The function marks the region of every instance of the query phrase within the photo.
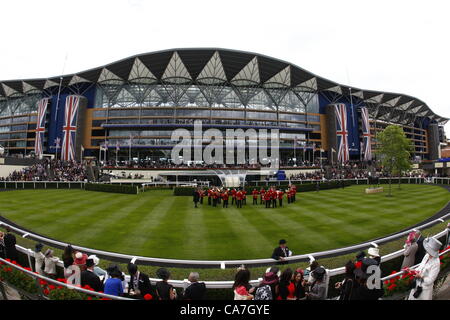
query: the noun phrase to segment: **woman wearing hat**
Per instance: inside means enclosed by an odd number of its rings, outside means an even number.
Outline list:
[[[41,251],[43,247],[43,244],[41,243],[37,243],[35,247],[35,251],[34,255],[35,261],[35,272],[36,272],[41,275],[45,275],[43,269],[45,266],[45,257],[43,253]]]
[[[309,292],[306,292],[306,296],[308,300],[325,300],[326,298],[326,289],[327,289],[325,281],[324,282],[326,272],[324,268],[322,267],[317,267],[312,273],[313,279],[314,277],[314,282],[311,284]]]
[[[255,295],[255,300],[274,300],[277,298],[279,279],[277,273],[281,274],[277,266],[272,268],[268,268],[264,274],[263,279],[260,284],[256,290]]]
[[[54,279],[56,278],[56,273],[57,275],[56,268],[56,264],[59,260],[58,258],[53,256],[53,250],[49,249],[45,252],[45,267],[44,271],[47,276]]]
[[[413,270],[413,273],[415,273],[416,282],[416,286],[411,291],[408,300],[432,300],[432,298],[434,283],[440,271],[440,267],[439,250],[443,244],[433,237],[424,239],[423,244],[426,254],[417,269]]]
[[[382,264],[381,263],[381,258],[379,252],[379,248],[377,247],[370,247],[368,250],[368,254],[369,258],[373,259],[378,262],[378,265]]]
[[[416,236],[415,232],[410,232],[406,240],[404,247],[404,258],[402,264],[401,269],[408,268],[414,265],[414,264],[416,253],[418,249],[418,245],[416,242]]]

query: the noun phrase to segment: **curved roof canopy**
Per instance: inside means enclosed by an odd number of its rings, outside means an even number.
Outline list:
[[[428,118],[439,123],[444,123],[449,120],[436,114],[424,102],[412,96],[396,93],[368,90],[342,85],[314,74],[288,62],[263,55],[249,52],[217,48],[184,48],[159,51],[137,55],[112,63],[103,66],[78,73],[41,79],[35,79],[0,81],[0,100],[31,94],[40,93],[53,87],[58,87],[60,82],[65,86],[80,85],[84,83],[96,83],[100,85],[143,84],[165,83],[178,84],[224,85],[262,87],[269,89],[283,89],[290,88],[305,91],[328,93],[353,97],[357,100],[361,101],[370,108],[376,108],[382,110],[386,120],[399,121],[403,115],[407,115]]]

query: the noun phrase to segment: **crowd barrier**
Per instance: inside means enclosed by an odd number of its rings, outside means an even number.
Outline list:
[[[211,261],[191,260],[167,259],[128,255],[81,247],[73,244],[74,249],[90,254],[94,254],[103,259],[125,263],[130,262],[142,264],[169,267],[214,268],[234,268],[243,264],[249,267],[268,266],[272,266],[276,261],[270,258],[266,259],[236,260]],[[406,236],[410,231],[423,229],[445,221],[450,218],[450,212],[441,217],[407,230],[385,237],[359,244],[342,248],[288,257],[286,261],[290,263],[303,262],[341,255],[362,250],[401,238]],[[62,249],[68,244],[63,242],[47,238],[22,229],[5,222],[0,222],[0,226],[8,226],[16,233],[26,238],[41,242],[53,247]],[[206,287],[212,289],[229,289],[233,286],[233,281],[205,281]],[[333,269],[327,269],[327,288],[329,288],[329,282],[331,277],[341,275],[345,273],[345,267]],[[404,249],[385,255],[381,259],[382,263],[403,256]],[[16,245],[19,252],[27,255],[30,267],[34,267],[31,260],[34,255],[33,250]],[[176,288],[186,288],[189,284],[188,279],[182,280],[168,280]],[[100,297],[115,299],[125,299],[127,298],[113,297],[80,288],[74,287],[75,290],[79,290],[85,293],[96,295]],[[26,270],[22,270],[29,275],[53,283],[55,281]],[[414,183],[425,183],[423,178],[402,178]],[[75,188],[82,188],[83,182],[58,182],[72,185]],[[449,234],[449,228],[433,236],[437,239]],[[432,178],[432,183],[442,184],[442,179],[449,179],[447,178]],[[260,278],[255,280],[251,280],[249,284],[258,285],[262,279]],[[159,279],[151,278],[152,285],[161,280]],[[386,281],[397,275],[391,275],[381,280]],[[20,185],[34,182],[16,182]],[[63,267],[62,261],[58,261],[58,266]],[[362,180],[368,182],[367,178]],[[56,282],[59,286],[62,283]],[[46,182],[49,183],[59,183],[55,182]],[[8,261],[0,260],[6,263]]]
[[[0,181],[0,188],[9,189],[83,189],[87,182],[81,181],[66,182],[60,181]]]
[[[50,284],[57,286],[61,286],[78,291],[82,293],[95,296],[99,298],[105,298],[113,300],[134,300],[130,298],[114,296],[89,290],[69,284],[63,283],[47,277],[40,275],[0,258],[0,261],[5,264],[20,271],[36,280],[37,294],[31,298],[40,299],[49,299],[43,293],[40,285],[39,280],[43,280]],[[204,281],[205,285],[207,289],[231,289],[233,285],[234,281]],[[334,269],[326,269],[326,275],[325,277],[327,290],[326,295],[328,298],[328,290],[330,286],[330,278],[334,276],[340,275],[345,273],[345,267],[342,267]],[[169,283],[176,288],[186,289],[191,283],[185,278],[184,280],[168,280]],[[391,253],[381,257],[381,263],[394,259],[403,255],[404,249]],[[16,245],[18,251],[27,254],[30,267],[35,268],[30,258],[34,255],[32,250]],[[402,275],[406,271],[402,271],[380,278],[383,282]],[[433,237],[437,239],[448,234],[449,230],[447,229],[433,236]],[[259,279],[249,281],[251,285],[257,287],[261,282],[263,278],[257,278]],[[0,292],[3,296],[7,300],[7,296],[5,292],[4,284],[0,281]],[[162,279],[150,278],[150,282],[154,285]],[[440,256],[444,255],[450,252],[450,248],[440,253]],[[128,282],[131,280],[128,274],[124,279]],[[24,295],[29,297],[30,295],[25,292],[20,292]],[[62,262],[58,261],[58,266],[63,267]],[[414,269],[418,267],[417,264],[410,269]],[[22,290],[12,287],[19,292]]]
[[[83,181],[75,181],[71,182],[59,181],[0,181],[0,188],[9,189],[82,189],[87,182]],[[370,185],[368,177],[363,179],[338,179],[322,181],[323,180],[290,180],[262,181],[258,180],[248,181],[244,182],[246,186],[264,187],[271,186],[286,186],[290,184],[298,184],[325,183],[336,180],[350,182],[350,184],[361,185]],[[118,181],[105,182],[105,183],[134,185],[141,186],[144,184],[145,186],[160,187],[187,186],[197,185],[208,186],[209,182],[205,181],[191,182],[185,182],[181,181],[173,182],[152,182],[148,180],[133,179],[125,181],[120,181],[118,178]],[[401,183],[414,184],[420,184],[427,183],[426,178],[412,177],[401,177]],[[450,178],[431,178],[430,183],[437,184],[450,184]],[[380,184],[389,184],[389,178],[380,178]],[[392,183],[398,183],[398,177],[393,177],[391,180]]]
[[[122,263],[135,262],[145,265],[152,265],[166,267],[217,268],[215,269],[235,268],[245,264],[248,267],[271,266],[276,262],[273,258],[260,259],[238,260],[190,260],[172,259],[137,256],[111,252],[72,245],[74,249],[90,254],[94,254],[103,259]],[[358,244],[342,248],[292,256],[284,259],[289,263],[295,263],[309,261],[312,259],[316,259],[331,257],[367,249],[375,245],[375,246],[404,237],[412,230],[410,229],[389,236]],[[16,233],[25,238],[31,239],[59,249],[63,249],[69,244],[60,241],[44,237],[22,229],[5,222],[0,222],[0,226],[8,226]],[[417,226],[413,229],[419,230],[445,221],[444,220],[450,218],[450,212],[442,217]],[[29,256],[32,252],[25,251]]]

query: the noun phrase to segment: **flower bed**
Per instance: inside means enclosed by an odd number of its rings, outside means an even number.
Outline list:
[[[16,288],[24,291],[31,294],[36,294],[38,290],[37,289],[35,280],[22,272],[0,261],[0,280],[9,284]],[[19,265],[16,261],[12,261],[8,259],[5,260],[12,263],[28,271],[33,271],[29,268],[23,267]]]
[[[411,285],[414,278],[414,272],[405,272],[403,274],[386,281],[384,283],[385,296],[389,297],[394,295],[399,294],[405,293],[411,289]],[[446,253],[446,254],[439,257],[441,266],[440,271],[444,277],[450,267],[450,252]],[[440,251],[440,253],[450,249],[450,246],[445,249]],[[392,271],[391,275],[396,273],[399,271]]]

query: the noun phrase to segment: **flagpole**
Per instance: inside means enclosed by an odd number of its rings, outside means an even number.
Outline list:
[[[320,148],[320,162],[321,172],[323,168],[322,167],[322,150],[324,149]]]
[[[295,163],[294,163],[296,167],[297,160],[296,157],[296,144],[297,140],[296,142],[297,137],[295,135],[294,144],[294,155]]]
[[[131,167],[131,152],[132,140],[132,136],[130,133],[129,148],[129,164]]]
[[[60,79],[59,85],[57,98],[57,102],[55,114],[55,121],[57,121],[57,119],[59,107],[60,96],[62,85],[63,76],[61,76]],[[67,59],[68,54],[66,53],[65,59],[64,62],[62,71],[62,75],[63,75],[65,70]]]

